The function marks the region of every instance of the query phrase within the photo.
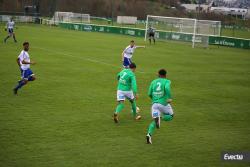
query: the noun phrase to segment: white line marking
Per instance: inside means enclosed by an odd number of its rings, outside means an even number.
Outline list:
[[[71,57],[82,59],[86,61],[90,61],[89,62],[102,64],[107,66],[111,66],[117,68],[122,69],[122,67],[111,64],[101,61],[89,58],[75,56],[70,54],[64,53],[59,51],[51,50],[45,48],[37,47],[32,47],[34,48],[50,52],[52,52],[62,55],[66,56]],[[135,70],[139,73],[146,73],[146,72]]]
[[[90,58],[74,56],[75,55],[64,53],[64,52],[52,50],[44,48],[38,47],[32,47],[34,48],[46,51],[53,53],[53,52],[58,54],[70,57],[78,58],[80,59],[94,63],[102,64],[108,66],[114,67],[119,69],[123,69],[122,68],[121,66],[117,66],[113,64],[110,64],[105,62]],[[174,73],[191,74],[248,74],[249,76],[250,72],[250,71],[241,72],[231,71],[174,71],[170,72],[173,74]],[[148,74],[154,74],[156,73],[150,72],[146,72],[137,70],[136,69],[137,73]]]

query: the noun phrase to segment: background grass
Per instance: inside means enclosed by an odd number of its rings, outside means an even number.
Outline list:
[[[189,166],[249,166],[249,163],[230,163],[220,161],[220,155],[222,151],[250,151],[250,145],[250,86],[250,61],[249,50],[245,50],[222,47],[211,47],[210,49],[192,48],[190,43],[165,42],[159,42],[154,46],[150,46],[146,43],[147,49],[137,49],[132,60],[138,64],[137,77],[140,97],[137,102],[140,108],[143,119],[137,122],[132,119],[128,102],[120,117],[119,126],[113,123],[112,114],[116,106],[116,75],[121,69],[121,52],[128,44],[132,37],[100,33],[72,31],[56,28],[45,27],[38,25],[22,25],[16,31],[18,43],[9,40],[7,44],[0,43],[0,77],[0,167],[25,166],[50,167],[61,166],[166,166],[170,167]],[[153,145],[145,145],[145,138],[147,127],[151,120],[150,111],[150,101],[146,94],[150,82],[156,77],[156,73],[159,68],[166,68],[169,72],[169,78],[172,82],[173,106],[175,113],[174,121],[168,122],[163,122],[160,130],[157,130],[153,137]],[[15,60],[22,48],[22,41],[30,41],[30,58],[38,63],[31,67],[37,77],[36,81],[22,88],[17,96],[12,95],[12,89],[20,76]],[[144,45],[143,38],[133,38],[138,45]],[[1,31],[0,38],[3,39],[6,34]]]

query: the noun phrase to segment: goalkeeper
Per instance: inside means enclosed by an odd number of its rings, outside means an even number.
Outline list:
[[[149,29],[148,30],[149,39],[150,45],[152,40],[152,38],[155,45],[155,28],[154,28],[150,25]]]

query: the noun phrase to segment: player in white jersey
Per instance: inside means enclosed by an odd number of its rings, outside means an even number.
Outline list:
[[[130,45],[126,47],[122,53],[122,58],[123,66],[124,68],[128,68],[131,63],[132,63],[131,59],[136,48],[145,48],[145,46],[136,46],[134,41],[132,41],[134,40],[130,41]]]
[[[30,58],[28,53],[29,49],[29,44],[28,42],[24,42],[23,45],[23,49],[17,59],[17,63],[19,66],[21,73],[21,78],[22,78],[19,82],[18,80],[18,84],[13,90],[15,95],[17,95],[17,91],[23,86],[27,84],[30,81],[34,81],[36,79],[33,73],[30,68],[31,63],[32,65],[36,63],[31,61],[30,62]]]
[[[11,20],[7,22],[6,27],[7,32],[8,30],[8,35],[4,40],[5,44],[7,40],[7,39],[13,36],[14,41],[17,42],[15,35],[14,30],[15,23],[11,17]]]

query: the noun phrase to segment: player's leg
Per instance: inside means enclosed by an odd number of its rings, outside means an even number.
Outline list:
[[[28,79],[26,78],[22,78],[22,80],[18,81],[18,84],[16,86],[13,90],[14,94],[17,95],[17,91],[22,88],[22,87],[28,83]]]
[[[118,101],[118,104],[115,111],[114,115],[113,119],[114,117],[114,122],[117,123],[118,123],[119,119],[118,118],[118,114],[123,110],[124,106],[124,101]]]
[[[136,120],[140,120],[141,118],[141,116],[137,113],[137,109],[136,100],[134,95],[132,91],[128,91],[130,92],[126,92],[125,97],[130,101],[131,105],[132,112],[133,116],[135,119]]]
[[[155,34],[152,35],[154,36],[152,36],[154,44],[155,44]]]
[[[149,42],[151,46],[151,34],[149,34]]]
[[[118,114],[123,110],[124,106],[125,96],[123,91],[118,90],[117,93],[117,99],[118,103],[115,111],[114,114],[113,119],[114,117],[114,122],[117,123],[118,123],[119,118],[118,120]]]
[[[11,33],[10,29],[6,30],[8,31],[8,35],[7,36],[4,40],[5,44],[7,40],[7,39],[11,37],[12,34]]]
[[[171,121],[173,119],[174,113],[171,105],[169,104],[166,106],[162,106],[162,109],[163,113],[162,111],[163,115],[162,120],[167,121]]]
[[[28,70],[21,70],[22,80],[18,82],[17,86],[13,89],[15,95],[16,93],[17,95],[17,91],[22,88],[22,87],[28,83],[28,81],[34,81],[36,79],[33,73],[30,69],[26,69]]]
[[[36,79],[35,75],[33,75],[29,77],[28,80],[29,81],[35,81]]]
[[[13,33],[12,31],[14,42],[17,42],[15,35],[14,31]]]
[[[10,38],[9,34],[4,40],[5,44],[6,43],[8,38]]]
[[[156,103],[152,105],[151,112],[153,120],[148,127],[148,131],[146,136],[147,144],[152,144],[152,137],[151,137],[153,134],[157,126],[159,127],[159,125],[156,120],[161,120],[159,119],[160,117],[160,111],[157,103]]]
[[[133,100],[129,100],[131,104],[132,113],[134,118],[136,119],[134,120],[140,120],[141,118],[141,116],[138,112],[137,114],[137,108],[136,101],[134,98]]]

